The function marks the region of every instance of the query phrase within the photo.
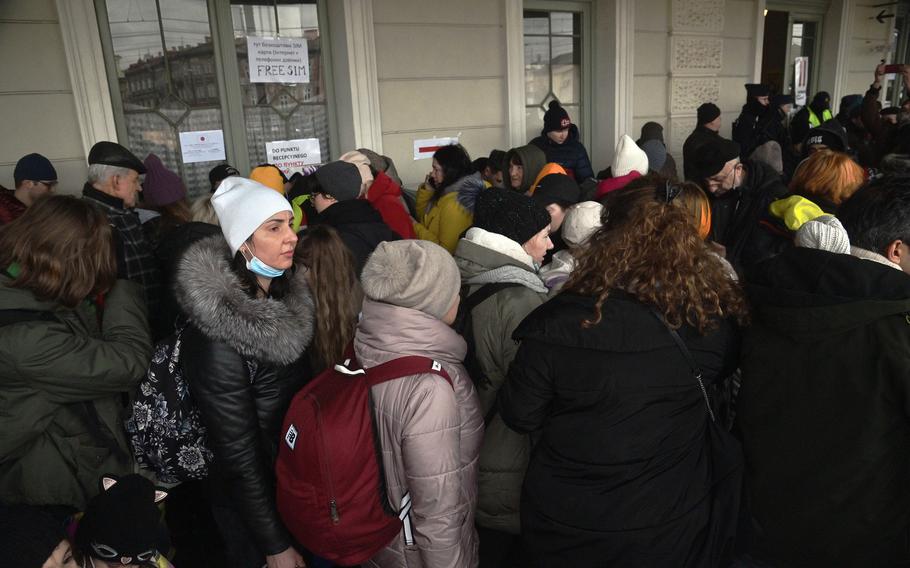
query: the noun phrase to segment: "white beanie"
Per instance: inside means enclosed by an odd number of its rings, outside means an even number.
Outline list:
[[[258,182],[237,176],[232,176],[225,179],[211,198],[211,202],[218,218],[223,234],[229,245],[232,255],[236,254],[239,248],[256,230],[259,226],[275,214],[284,211],[293,212],[290,204],[283,196],[274,190]]]
[[[623,135],[620,140],[616,148],[611,168],[613,177],[623,177],[634,171],[642,175],[648,174],[649,164],[647,154],[627,135]]]
[[[570,245],[582,245],[601,225],[601,215],[604,207],[599,203],[594,201],[585,201],[571,206],[567,209],[561,230],[563,239]]]
[[[840,221],[832,215],[823,215],[805,223],[796,232],[794,238],[794,244],[799,247],[817,249],[839,254],[850,254],[850,243],[848,235]]]

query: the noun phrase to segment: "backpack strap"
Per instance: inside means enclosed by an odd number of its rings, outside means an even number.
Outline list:
[[[501,290],[513,287],[518,287],[523,285],[513,282],[501,282],[497,283],[490,283],[484,284],[474,292],[467,295],[464,300],[464,313],[470,313],[478,305]]]
[[[407,376],[421,374],[434,374],[443,378],[454,388],[451,378],[439,362],[420,356],[403,356],[367,369],[362,368],[353,358],[346,359],[343,365],[336,365],[334,370],[346,375],[365,375],[367,383],[370,387],[395,379]]]

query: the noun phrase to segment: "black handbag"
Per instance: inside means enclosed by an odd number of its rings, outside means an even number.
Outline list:
[[[705,431],[706,441],[705,447],[707,451],[712,491],[709,497],[711,500],[709,530],[704,546],[710,566],[728,566],[736,552],[738,527],[741,521],[740,509],[742,498],[744,463],[743,451],[740,442],[719,422],[703,380],[703,374],[694,357],[677,331],[671,328],[660,313],[652,308],[652,312],[666,328],[686,360],[705,401],[708,419]]]

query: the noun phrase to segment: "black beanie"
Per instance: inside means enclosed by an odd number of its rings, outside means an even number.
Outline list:
[[[0,556],[3,566],[9,568],[40,568],[45,563],[59,543],[65,538],[64,522],[67,516],[54,509],[27,505],[0,506]]]
[[[544,125],[543,134],[553,131],[557,131],[569,128],[571,125],[571,121],[567,112],[560,104],[557,100],[553,100],[549,104],[544,116]]]
[[[110,475],[105,478],[116,482],[91,499],[77,529],[75,540],[76,548],[86,554],[97,556],[92,550],[91,543],[97,543],[117,551],[118,557],[130,557],[135,560],[139,554],[156,549],[158,536],[159,510],[156,504],[156,490],[150,481],[137,474],[130,474],[119,478]]]
[[[698,149],[698,154],[695,160],[695,179],[701,181],[719,173],[723,168],[726,163],[735,158],[740,157],[740,145],[733,141],[718,137],[707,142]]]
[[[474,226],[490,232],[502,235],[522,245],[550,224],[550,216],[544,207],[531,198],[512,190],[496,188],[490,188],[481,191],[478,196],[474,214]]]
[[[697,124],[702,125],[706,124],[714,120],[720,116],[721,112],[718,106],[710,102],[706,102],[698,107],[697,112]]]
[[[539,183],[532,197],[536,202],[545,207],[550,204],[555,203],[562,205],[571,205],[578,202],[581,195],[581,191],[578,184],[569,176],[562,174],[554,173],[543,177]]]

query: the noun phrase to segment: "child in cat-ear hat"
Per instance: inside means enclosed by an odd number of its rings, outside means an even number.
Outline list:
[[[87,508],[76,529],[74,541],[74,554],[83,568],[120,568],[124,567],[173,568],[157,549],[160,512],[157,504],[166,497],[166,493],[156,489],[150,481],[139,475],[131,474],[122,477],[106,476],[101,479],[101,492],[89,501]]]

